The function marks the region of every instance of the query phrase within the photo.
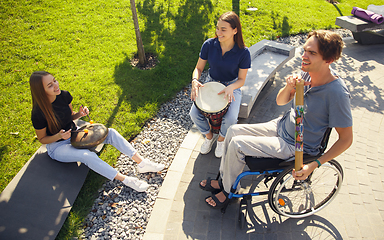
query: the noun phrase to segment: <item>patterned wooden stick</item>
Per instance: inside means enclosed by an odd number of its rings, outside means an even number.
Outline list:
[[[296,85],[295,112],[295,170],[296,172],[301,170],[303,166],[303,132],[304,128],[303,126],[304,106],[304,81],[302,78],[301,81],[296,81]]]

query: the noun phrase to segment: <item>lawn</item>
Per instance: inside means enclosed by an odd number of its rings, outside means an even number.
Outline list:
[[[201,44],[209,37],[213,37],[217,17],[223,12],[231,10],[238,12],[242,22],[245,42],[248,47],[263,39],[275,39],[281,36],[308,32],[314,29],[325,29],[336,28],[334,23],[337,16],[350,14],[352,7],[356,6],[365,8],[370,4],[381,5],[380,1],[356,0],[351,1],[341,0],[339,4],[333,5],[324,0],[303,1],[299,0],[273,0],[269,1],[253,0],[242,1],[204,0],[167,0],[136,0],[136,4],[145,51],[157,55],[158,65],[150,70],[140,70],[131,66],[131,60],[137,51],[131,11],[129,1],[99,0],[2,0],[0,4],[1,33],[0,38],[0,80],[1,123],[0,130],[0,191],[2,191],[38,148],[41,144],[37,140],[30,120],[31,100],[28,81],[31,73],[37,70],[45,70],[52,73],[60,83],[61,89],[70,91],[74,98],[72,104],[76,110],[81,104],[89,107],[92,119],[109,127],[113,127],[129,140],[138,134],[146,121],[155,115],[160,104],[170,99],[181,89],[189,84],[192,72],[197,60]],[[91,172],[59,237],[65,239],[77,234],[97,191],[104,179]],[[119,151],[107,146],[100,155],[113,166],[119,154]],[[257,7],[258,11],[247,11],[248,7]]]

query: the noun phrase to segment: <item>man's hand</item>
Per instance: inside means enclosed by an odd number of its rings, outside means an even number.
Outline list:
[[[296,172],[294,168],[291,175],[297,180],[305,180],[314,170],[318,166],[317,162],[311,162],[310,164],[306,165],[305,164],[301,170]]]

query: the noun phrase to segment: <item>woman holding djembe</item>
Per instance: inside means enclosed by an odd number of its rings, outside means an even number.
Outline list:
[[[139,192],[145,191],[149,186],[146,182],[134,177],[126,176],[122,174],[98,157],[96,153],[86,149],[78,149],[71,145],[71,133],[80,131],[72,120],[88,115],[89,111],[87,107],[81,106],[78,112],[74,112],[71,103],[73,98],[68,91],[60,90],[58,81],[49,73],[44,71],[39,71],[32,74],[29,80],[32,97],[33,107],[31,119],[38,139],[41,143],[46,144],[48,154],[51,158],[61,162],[82,162],[94,171],[103,176],[111,180],[116,179],[122,181],[126,186],[130,187]],[[138,173],[152,172],[156,172],[163,169],[165,165],[152,162],[143,158],[132,146],[129,142],[120,135],[116,130],[109,128],[108,133],[103,143],[111,144],[121,152],[133,159],[138,165]]]
[[[218,95],[223,94],[223,96],[230,104],[227,111],[222,119],[217,145],[215,152],[216,157],[222,157],[223,145],[227,129],[232,125],[236,124],[240,108],[241,100],[241,88],[244,84],[248,69],[251,65],[251,60],[250,53],[243,40],[240,20],[236,13],[232,12],[228,12],[221,15],[218,20],[216,28],[215,37],[206,40],[202,46],[197,64],[193,72],[192,81],[191,100],[195,101],[198,98],[199,88],[205,86],[198,81],[207,62],[208,62],[210,67],[208,77],[210,81],[218,82],[224,84],[224,90],[218,91]],[[200,110],[193,104],[189,114],[200,132],[205,135],[205,140],[201,147],[201,153],[206,154],[210,152],[214,139],[208,120]]]

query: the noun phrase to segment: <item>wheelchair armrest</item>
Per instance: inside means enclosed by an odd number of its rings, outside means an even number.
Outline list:
[[[286,168],[294,165],[294,157],[292,157],[286,160],[281,159],[277,158],[261,158],[249,156],[245,156],[245,161],[251,172],[263,172],[269,170],[274,170],[284,168]],[[315,160],[321,156],[323,154],[315,155],[317,156],[312,156],[308,154],[304,154],[303,157],[303,164],[307,164]]]
[[[281,164],[284,160],[276,158],[261,158],[249,156],[245,156],[245,161],[250,170],[250,171],[254,172],[258,171],[263,172],[267,170],[274,170],[279,168],[279,164]]]

